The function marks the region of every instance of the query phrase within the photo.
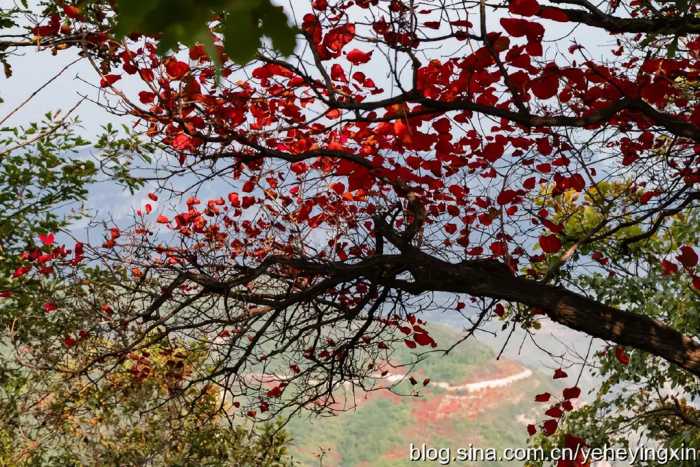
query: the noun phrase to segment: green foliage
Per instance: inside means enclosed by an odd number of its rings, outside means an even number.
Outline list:
[[[50,253],[58,244],[43,247],[38,239],[39,235],[60,232],[79,219],[89,215],[84,205],[91,185],[107,180],[115,186],[134,191],[143,186],[143,181],[130,174],[131,165],[135,159],[148,161],[155,148],[152,144],[145,144],[126,128],[119,132],[110,125],[103,128],[102,134],[93,145],[78,134],[79,121],[58,113],[47,113],[43,122],[25,126],[0,128],[0,291],[11,295],[0,300],[0,324],[4,327],[12,326],[15,339],[31,335],[36,340],[41,341],[61,330],[45,318],[42,306],[47,299],[58,300],[61,296],[59,282],[40,275],[33,277],[14,277],[15,270],[24,264],[20,253],[41,249],[42,253]]]
[[[219,20],[213,31],[224,33],[224,49],[233,61],[243,64],[253,59],[260,45],[263,36],[270,38],[275,49],[288,56],[294,51],[296,30],[289,26],[287,18],[282,8],[274,5],[268,0],[210,0],[206,1],[186,0],[121,0],[119,4],[118,21],[116,32],[121,36],[136,32],[147,34],[159,34],[159,45],[161,52],[176,50],[179,44],[192,45],[197,42],[205,43],[213,52],[213,45],[210,33],[210,23],[213,17],[218,16]],[[210,53],[211,57],[216,57],[215,53]]]
[[[5,423],[0,430],[0,465],[35,466],[121,465],[126,466],[158,465],[177,466],[205,465],[210,466],[261,466],[280,467],[293,465],[286,448],[290,440],[279,424],[268,424],[256,429],[246,424],[232,423],[223,416],[220,410],[222,394],[212,385],[183,388],[175,396],[179,372],[189,372],[193,365],[204,365],[204,353],[183,348],[158,346],[132,355],[108,378],[98,380],[16,368],[3,368],[0,389],[0,412]],[[132,370],[136,366],[150,369],[148,375]]]
[[[616,358],[614,348],[604,348],[596,354],[591,373],[599,383],[591,402],[568,414],[555,439],[536,438],[533,443],[546,446],[562,444],[565,432],[584,438],[589,447],[618,446],[635,448],[633,440],[642,439],[646,446],[655,445],[666,448],[700,446],[700,411],[697,407],[697,401],[700,397],[700,383],[697,378],[657,357],[634,349],[624,349],[631,359],[627,365]],[[690,275],[680,272],[671,275],[662,269],[661,260],[678,251],[680,245],[697,243],[700,232],[700,221],[695,214],[682,213],[675,216],[668,226],[644,241],[625,251],[595,243],[586,247],[585,251],[604,249],[610,262],[608,272],[597,268],[588,274],[575,277],[577,284],[595,298],[611,305],[662,321],[688,335],[700,335],[700,294],[692,287]],[[665,465],[687,465],[672,461]],[[622,234],[617,238],[624,239],[626,235]]]

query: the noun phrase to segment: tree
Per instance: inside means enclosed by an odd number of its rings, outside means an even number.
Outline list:
[[[598,6],[579,0],[486,2],[315,1],[291,15],[300,30],[296,52],[285,58],[263,44],[254,60],[241,67],[228,60],[214,24],[214,48],[195,45],[174,55],[160,55],[157,38],[134,34],[119,43],[106,30],[95,40],[94,21],[58,11],[33,28],[40,41],[62,41],[65,35],[86,37],[74,43],[94,62],[107,111],[131,113],[143,133],[164,147],[168,157],[154,169],[151,179],[158,187],[130,224],[115,225],[84,259],[102,273],[119,275],[121,281],[112,289],[111,318],[97,318],[94,302],[76,294],[65,297],[76,326],[90,336],[117,335],[118,346],[90,347],[93,358],[77,372],[105,371],[129,353],[173,338],[207,343],[211,365],[191,375],[188,384],[222,384],[230,397],[242,400],[241,414],[275,414],[290,407],[332,408],[335,395],[347,381],[370,387],[393,344],[429,349],[437,345],[415,315],[426,308],[466,310],[467,300],[477,307],[468,335],[486,322],[503,316],[506,327],[534,330],[544,318],[617,346],[648,353],[693,378],[700,375],[700,346],[696,328],[671,314],[659,315],[577,288],[583,277],[593,275],[616,257],[630,258],[636,246],[667,230],[678,213],[690,216],[698,204],[700,122],[697,89],[698,23],[696,2],[609,2]],[[668,243],[664,255],[678,257],[688,283],[698,289],[696,235],[681,246]],[[47,341],[40,354],[60,370],[66,354],[80,354],[83,346],[73,337],[68,346]],[[615,44],[598,57],[587,30]],[[556,432],[560,417],[550,417],[539,429],[547,435]],[[574,382],[562,395],[562,404],[580,396]],[[133,94],[119,87],[125,81],[138,82],[142,91]],[[60,280],[70,281],[70,267],[55,271]],[[217,50],[221,76],[218,80],[212,50]],[[662,258],[660,268],[682,269]],[[569,41],[546,42],[564,32]],[[36,263],[27,260],[24,265],[32,275]],[[66,32],[50,24],[68,24]]]
[[[681,450],[698,444],[700,437],[698,409],[694,401],[698,396],[698,380],[695,376],[645,352],[612,345],[597,351],[589,364],[592,372],[601,380],[597,388],[590,388],[595,396],[591,402],[568,414],[563,432],[575,432],[585,439],[588,446],[601,448],[607,445],[631,446],[635,438],[645,440],[640,444]],[[627,255],[616,252],[607,256],[603,271],[576,279],[580,285],[601,300],[613,303],[625,304],[629,309],[655,318],[673,322],[674,327],[689,329],[696,333],[699,326],[697,310],[700,297],[689,276],[684,270],[693,266],[694,258],[686,243],[696,241],[698,231],[697,212],[687,211],[674,216],[667,228],[641,241]],[[686,465],[691,459],[670,459],[668,465]],[[589,250],[607,249],[605,244],[592,244]],[[668,258],[667,251],[680,250],[680,254]]]
[[[189,372],[193,366],[203,365],[205,353],[180,347],[161,347],[135,353],[105,380],[65,378],[50,371],[29,371],[18,368],[3,368],[4,379],[0,388],[0,410],[4,422],[0,434],[0,464],[5,465],[130,465],[158,465],[259,466],[280,467],[294,465],[287,451],[288,437],[278,425],[268,424],[257,430],[239,423],[231,424],[220,411],[220,390],[210,385],[198,392],[195,402],[189,405],[178,404],[174,398],[164,405],[158,396],[173,391],[181,374]]]
[[[91,142],[80,136],[80,121],[73,115],[81,100],[71,109],[46,113],[44,121],[23,126],[4,126],[21,107],[31,103],[38,90],[16,108],[0,115],[0,222],[0,419],[0,465],[204,465],[281,466],[293,465],[287,450],[290,440],[280,426],[271,424],[256,428],[227,420],[219,409],[222,403],[220,390],[212,386],[192,388],[194,402],[189,405],[173,403],[163,404],[161,395],[177,390],[179,378],[194,367],[206,364],[203,350],[170,342],[131,355],[105,379],[52,371],[44,361],[25,361],[24,355],[45,341],[57,340],[68,346],[72,338],[65,333],[77,324],[69,314],[56,313],[63,297],[85,293],[86,284],[91,282],[106,290],[114,277],[92,270],[81,261],[85,245],[77,239],[66,248],[57,232],[65,239],[78,235],[76,221],[89,220],[93,213],[85,204],[90,189],[100,185],[136,193],[145,182],[131,173],[133,162],[148,163],[155,147],[129,130],[108,125]],[[69,267],[81,281],[55,281],[54,268]],[[37,273],[28,275],[27,261],[35,263]],[[77,366],[80,362],[64,360],[64,364]],[[145,384],[140,384],[147,373],[151,376]],[[110,338],[102,336],[103,346]]]

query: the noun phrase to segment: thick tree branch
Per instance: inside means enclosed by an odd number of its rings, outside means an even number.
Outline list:
[[[277,258],[280,264],[292,266],[300,271],[319,274],[336,280],[348,281],[367,276],[384,286],[405,291],[415,295],[427,292],[452,292],[515,302],[543,310],[551,320],[575,330],[621,345],[636,348],[660,357],[700,377],[700,343],[663,323],[642,315],[614,308],[560,287],[550,285],[513,275],[509,268],[499,261],[483,259],[467,261],[455,264],[440,260],[409,246],[402,254],[376,256],[354,264],[342,263],[323,263],[299,259]],[[402,270],[411,273],[412,280],[396,279]]]
[[[594,27],[603,29],[611,33],[636,33],[659,34],[670,34],[677,35],[696,34],[700,32],[700,20],[692,16],[685,17],[681,16],[638,18],[622,18],[604,13],[587,2],[567,0],[551,0],[554,4],[572,4],[586,6],[590,11],[565,8],[560,8],[567,16],[570,22],[581,23]]]

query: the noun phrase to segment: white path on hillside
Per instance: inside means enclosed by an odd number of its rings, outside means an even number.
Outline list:
[[[517,381],[529,378],[534,373],[529,369],[524,369],[523,371],[506,377],[463,384],[464,385],[452,385],[446,382],[439,381],[435,382],[431,381],[430,386],[434,387],[438,387],[449,392],[465,392],[469,393],[476,392],[487,389],[491,389],[505,387]],[[396,382],[406,378],[406,375],[396,374],[390,374],[383,378],[391,382]]]
[[[527,368],[519,372],[502,378],[485,380],[458,385],[451,385],[450,383],[442,381],[431,381],[430,386],[442,389],[448,392],[467,393],[472,393],[488,389],[492,389],[506,387],[518,381],[531,377],[534,373]],[[252,373],[245,375],[245,378],[256,381],[259,383],[271,383],[284,381],[284,377],[279,375],[269,374]],[[378,379],[384,380],[391,383],[395,383],[408,378],[408,374],[388,374],[383,376],[377,375],[373,375]],[[353,384],[349,380],[344,384]]]

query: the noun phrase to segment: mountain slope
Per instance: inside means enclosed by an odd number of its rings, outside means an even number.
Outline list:
[[[422,465],[409,460],[409,447],[411,443],[418,447],[424,444],[436,448],[450,447],[453,451],[461,447],[498,448],[526,446],[526,424],[533,421],[539,409],[533,401],[535,394],[553,389],[554,385],[548,377],[512,361],[496,359],[493,351],[474,340],[458,346],[447,358],[434,354],[425,361],[411,374],[419,383],[413,387],[407,379],[397,383],[392,392],[385,390],[356,394],[356,408],[332,417],[298,418],[292,420],[288,428],[294,440],[293,454],[304,465],[340,466],[344,467],[397,466]],[[459,336],[448,328],[433,325],[430,332],[443,347],[454,341]],[[385,380],[387,384],[402,377],[395,369]],[[424,388],[421,383],[425,377],[432,381]],[[406,356],[403,348],[397,356]],[[500,465],[490,462],[476,465]]]

